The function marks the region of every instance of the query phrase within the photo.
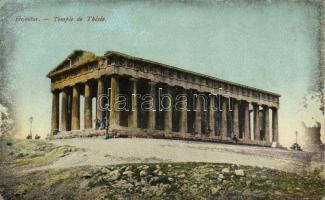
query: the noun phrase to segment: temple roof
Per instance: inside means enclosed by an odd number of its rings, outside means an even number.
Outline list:
[[[259,89],[245,85],[240,84],[225,80],[221,79],[211,76],[196,72],[190,70],[186,70],[182,68],[177,67],[161,63],[154,61],[141,58],[133,56],[119,52],[113,51],[107,51],[105,54],[106,57],[115,56],[121,57],[126,59],[131,60],[147,63],[154,64],[152,65],[157,65],[170,69],[181,72],[190,74],[201,77],[225,83],[232,85],[238,86],[249,89],[253,90],[268,93],[279,97],[282,95],[275,93]]]
[[[95,54],[91,52],[78,49],[76,50],[75,50],[67,57],[56,67],[48,73],[47,77],[50,77],[51,75],[52,74],[63,69],[71,68],[74,66],[76,66],[84,64],[95,60],[98,58]]]
[[[113,51],[107,51],[102,57],[98,56],[97,57],[94,53],[82,50],[75,50],[64,60],[54,69],[48,73],[47,77],[51,78],[50,77],[56,74],[76,67],[82,65],[98,60],[104,57],[118,57],[123,58],[129,60],[137,61],[147,63],[158,66],[164,67],[172,70],[177,71],[184,73],[190,74],[208,79],[217,81],[236,86],[238,86],[252,90],[254,90],[260,92],[268,93],[278,97],[282,96],[279,94],[263,90],[248,86],[232,82],[214,77],[196,72],[165,64],[133,56],[119,52]]]

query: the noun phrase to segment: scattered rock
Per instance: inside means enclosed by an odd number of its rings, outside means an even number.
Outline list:
[[[225,178],[223,174],[219,174],[218,178],[222,180]]]
[[[127,166],[125,169],[125,171],[129,171],[133,169],[132,168],[131,166]]]
[[[100,170],[101,173],[106,174],[107,174],[111,172],[111,170],[105,167],[102,167]]]
[[[261,175],[260,178],[263,179],[267,179],[267,176],[263,175]]]
[[[87,178],[86,179],[93,177],[92,176],[89,172],[85,172],[81,174],[82,179],[83,178]]]
[[[29,153],[19,153],[14,157],[17,159],[29,156]]]
[[[114,180],[118,180],[119,179],[121,175],[119,170],[115,170],[111,172],[110,173],[110,179],[114,181]]]
[[[128,167],[124,166],[121,166],[120,169],[122,171],[123,171]]]
[[[159,179],[159,177],[152,177],[149,182],[150,185],[152,185],[156,183]]]
[[[253,181],[248,181],[250,180],[246,181],[246,186],[250,186],[252,182]]]
[[[143,187],[141,190],[142,193],[147,193],[148,189],[147,187]]]
[[[168,181],[173,182],[175,180],[171,177],[168,177]]]
[[[129,170],[124,172],[123,171],[123,175],[125,175],[129,177],[130,179],[133,175],[135,173]]]
[[[185,178],[186,175],[184,174],[180,174],[182,175],[178,175],[178,178]]]
[[[322,179],[325,179],[325,170],[324,170],[319,173],[319,177]]]
[[[139,175],[142,177],[149,175],[148,174],[147,170],[143,170],[141,171],[140,171]]]
[[[230,172],[229,168],[223,168],[222,171],[222,173],[229,173]]]
[[[243,170],[241,169],[237,169],[239,170],[235,170],[235,175],[238,176],[245,176],[245,174]]]

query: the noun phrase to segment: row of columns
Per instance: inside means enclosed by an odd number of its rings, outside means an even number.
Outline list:
[[[215,136],[217,133],[216,127],[220,126],[219,129],[222,137],[229,137],[242,135],[242,139],[247,140],[251,140],[250,127],[250,115],[249,102],[234,100],[232,111],[228,111],[229,108],[226,100],[221,100],[221,105],[222,111],[218,112],[214,111],[216,107],[216,96],[209,95],[210,100],[208,105],[209,113],[208,117],[203,119],[202,99],[198,97],[195,102],[195,120],[193,125],[195,134],[202,134],[202,120],[208,120],[207,124],[210,135]],[[72,99],[69,97],[67,90],[62,90],[61,105],[61,130],[65,131],[69,129],[68,120],[69,105],[72,100],[71,123],[71,130],[80,130],[80,87],[77,85],[72,88]],[[110,102],[111,108],[109,114],[109,123],[110,129],[120,125],[120,111],[115,107],[120,88],[118,75],[114,75],[110,77]],[[131,98],[131,112],[128,121],[128,126],[134,128],[138,128],[138,111],[139,109],[137,97],[138,91],[138,80],[134,78],[130,78],[131,92],[133,94]],[[92,87],[89,81],[84,84],[84,95],[85,99],[84,106],[84,125],[85,129],[92,128]],[[52,101],[52,130],[59,130],[59,92],[54,91]],[[261,140],[260,128],[260,105],[253,103],[253,130],[254,140]],[[188,134],[189,130],[188,118],[189,113],[186,109],[181,109],[179,115],[179,132]],[[270,108],[264,105],[262,110],[263,114],[265,138],[268,142],[270,139],[269,110]],[[272,141],[278,142],[278,116],[276,108],[272,108]],[[173,126],[173,109],[168,109],[164,115],[164,130],[167,132],[172,132]],[[152,130],[156,129],[156,107],[148,111],[148,119],[147,128]],[[155,106],[157,101],[156,92],[156,83],[149,81],[149,92],[151,96],[151,103]],[[97,97],[106,93],[104,78],[99,78],[97,84]],[[103,113],[97,104],[96,119],[103,120]],[[229,135],[228,124],[229,116],[228,112],[232,112],[231,123],[231,135]],[[167,94],[172,95],[172,87],[167,85]],[[242,122],[243,126],[240,135],[240,116],[243,116]],[[169,105],[165,105],[171,108],[174,103],[172,97],[172,101],[168,101]],[[217,124],[217,115],[220,115],[221,123]],[[239,115],[240,110],[243,110],[243,115]],[[186,94],[186,90],[182,87],[182,91]],[[184,103],[180,105],[184,108],[186,106]],[[180,103],[185,102],[180,100]]]

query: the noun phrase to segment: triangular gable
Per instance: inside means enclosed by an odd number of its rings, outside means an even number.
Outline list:
[[[58,66],[48,73],[48,77],[53,73],[69,67],[80,65],[93,60],[96,59],[96,55],[94,53],[82,50],[74,50],[68,57],[61,62]]]

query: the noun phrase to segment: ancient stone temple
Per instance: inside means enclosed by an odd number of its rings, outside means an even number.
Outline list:
[[[85,137],[104,134],[107,123],[110,137],[136,137],[169,138],[208,141],[233,142],[249,144],[255,144],[269,146],[273,142],[278,142],[278,112],[280,95],[270,92],[227,81],[163,64],[111,51],[106,52],[104,56],[97,56],[92,53],[81,50],[76,50],[47,75],[51,80],[52,102],[52,110],[51,133],[48,138]],[[145,103],[151,105],[150,109],[142,109]],[[122,110],[119,102],[121,99],[125,104]],[[166,95],[173,98],[166,101]],[[176,109],[180,106],[184,109]]]

